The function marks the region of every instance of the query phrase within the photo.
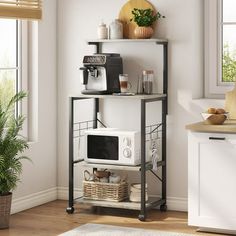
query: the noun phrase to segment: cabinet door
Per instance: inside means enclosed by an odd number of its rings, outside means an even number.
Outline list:
[[[213,134],[207,133],[199,133],[189,132],[188,139],[189,137],[188,164],[188,186],[189,202],[188,206],[189,216],[189,225],[232,230],[236,230],[236,135]]]

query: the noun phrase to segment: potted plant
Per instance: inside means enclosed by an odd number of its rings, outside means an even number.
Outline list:
[[[136,38],[141,39],[151,38],[154,32],[152,27],[154,23],[155,22],[160,18],[165,18],[165,16],[162,16],[159,12],[155,13],[154,10],[150,9],[151,8],[143,9],[139,9],[135,8],[132,10],[133,18],[129,20],[132,21],[134,21],[137,25],[134,32]]]
[[[26,96],[25,92],[21,91],[11,98],[7,105],[3,104],[0,100],[0,229],[7,228],[9,227],[9,221],[12,195],[11,191],[16,187],[19,180],[19,176],[22,170],[22,165],[21,161],[28,158],[24,156],[19,156],[23,151],[28,148],[27,142],[19,133],[22,128],[23,123],[26,118],[21,115],[15,117],[13,110],[17,102],[22,100]]]

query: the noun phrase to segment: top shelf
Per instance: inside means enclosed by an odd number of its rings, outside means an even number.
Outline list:
[[[153,38],[149,39],[106,39],[102,40],[98,39],[87,40],[88,45],[89,44],[98,43],[125,43],[129,42],[136,43],[136,42],[138,43],[140,42],[151,43],[151,42],[159,44],[164,44],[168,43],[168,40],[166,39],[162,39]]]

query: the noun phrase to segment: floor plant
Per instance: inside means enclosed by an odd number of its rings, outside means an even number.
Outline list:
[[[20,135],[23,124],[25,120],[25,117],[21,115],[16,116],[15,112],[15,108],[20,101],[28,95],[22,91],[12,97],[8,103],[3,105],[0,100],[0,229],[7,228],[9,227],[9,219],[11,203],[12,193],[11,191],[16,188],[20,175],[22,171],[22,159],[29,159],[28,157],[20,155],[28,148],[27,140]]]

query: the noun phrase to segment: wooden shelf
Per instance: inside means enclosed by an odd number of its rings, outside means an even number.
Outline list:
[[[80,164],[84,167],[91,168],[106,169],[119,170],[136,171],[140,171],[141,168],[140,165],[136,166],[131,166],[117,165],[101,164],[92,163],[88,163],[84,161]]]
[[[80,163],[83,167],[90,168],[107,169],[114,170],[118,170],[135,171],[141,171],[141,167],[140,165],[136,166],[117,165],[108,164],[104,164],[88,163],[84,161],[74,161],[74,163],[76,163],[80,162]],[[152,164],[151,162],[147,162],[146,165],[146,170],[151,170],[152,168]],[[159,161],[157,164],[158,168],[160,166],[164,166],[165,164],[165,162],[163,161]]]
[[[139,210],[141,209],[141,205],[140,202],[131,202],[128,200],[119,202],[107,201],[91,200],[85,199],[82,197],[76,200],[75,199],[75,203],[91,205],[92,206],[109,207],[114,208],[118,208],[135,210]],[[149,197],[149,199],[146,203],[146,207],[147,209],[153,207],[153,206],[157,206],[162,204],[166,201],[161,199],[162,198]]]
[[[132,99],[147,100],[151,100],[155,99],[158,100],[162,100],[166,98],[167,97],[166,94],[158,94],[144,95],[140,94],[127,96],[121,95],[93,95],[77,94],[73,94],[75,95],[70,95],[70,97],[77,98],[82,98],[80,99],[87,98],[92,98],[109,99],[113,98],[116,99]]]
[[[92,43],[125,43],[129,42],[136,43],[142,42],[149,43],[151,42],[159,44],[163,44],[168,42],[168,40],[166,39],[162,39],[152,38],[150,39],[105,39],[101,40],[99,39],[95,39],[87,40],[88,45],[89,44]]]

